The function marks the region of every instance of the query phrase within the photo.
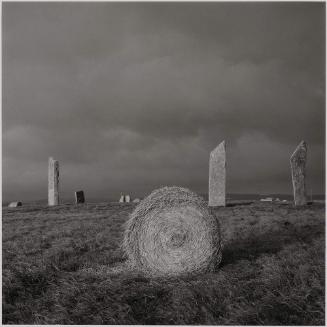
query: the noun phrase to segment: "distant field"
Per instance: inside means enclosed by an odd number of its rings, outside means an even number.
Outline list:
[[[232,193],[227,195],[227,201],[251,200],[252,201],[259,200],[262,198],[271,197],[274,199],[279,198],[280,200],[284,200],[293,201],[293,194],[279,194],[275,193],[257,194],[242,194]],[[120,197],[118,193],[116,197],[95,198],[89,197],[86,192],[86,198],[89,203],[103,203],[114,202],[118,201]],[[42,199],[35,201],[23,201],[23,204],[32,205],[47,205],[49,199]],[[62,195],[60,199],[62,204],[73,204],[75,201],[74,197],[62,197]],[[312,194],[312,200],[323,201],[325,200],[325,194]],[[208,193],[199,193],[199,195],[208,201]],[[5,201],[1,204],[6,207],[12,201],[18,201],[17,198],[17,200]],[[132,199],[137,198],[143,198],[140,196],[136,196],[132,193]],[[308,195],[308,200],[311,201],[311,195]]]
[[[3,208],[3,323],[10,324],[200,324],[227,325],[263,324],[272,325],[324,325],[325,209],[323,204],[315,204],[302,208],[295,208],[291,205],[256,202],[250,205],[237,205],[213,210],[221,222],[223,239],[223,261],[214,273],[176,279],[148,279],[134,272],[115,273],[114,268],[123,266],[125,259],[120,247],[124,223],[135,204],[107,204],[63,205],[50,208],[44,205],[26,206],[18,208]]]

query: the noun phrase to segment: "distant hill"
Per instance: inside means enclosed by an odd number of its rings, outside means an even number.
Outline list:
[[[257,194],[241,194],[233,193],[231,194],[227,194],[227,200],[259,200],[262,198],[270,197],[274,198],[278,198],[281,200],[292,200],[294,195],[288,194],[277,194],[273,193]],[[100,203],[118,202],[119,197],[115,198],[111,197],[91,198],[86,197],[86,202],[91,203]],[[34,200],[28,201],[24,201],[19,199],[23,204],[34,205],[43,205],[47,204],[47,199]],[[60,203],[65,204],[74,203],[74,198],[60,198]],[[311,196],[313,200],[325,200],[325,194],[316,194]],[[208,193],[200,193],[199,195],[203,197],[208,202]],[[18,200],[14,199],[11,201],[4,201],[1,206],[7,206],[10,202]],[[308,196],[308,200],[311,200],[309,194]],[[131,198],[132,200],[138,196],[136,196]],[[141,199],[143,197],[137,197]]]
[[[227,200],[259,200],[262,198],[270,197],[274,198],[278,198],[281,200],[285,199],[286,200],[291,200],[293,199],[293,195],[289,194],[278,194],[274,193],[256,194],[241,194],[233,193],[231,194],[227,194]],[[321,194],[316,194],[318,195],[312,195],[312,199],[315,200],[323,200],[325,199],[325,195]],[[208,200],[208,195],[207,193],[205,194],[199,194],[206,200]],[[310,195],[308,195],[308,200],[310,200]]]

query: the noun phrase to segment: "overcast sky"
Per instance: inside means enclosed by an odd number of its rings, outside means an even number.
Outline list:
[[[3,3],[3,68],[2,72],[3,94],[2,106],[3,148],[3,201],[43,199],[47,197],[47,171],[48,157],[52,156],[60,162],[60,186],[62,197],[72,198],[75,190],[84,189],[87,198],[119,198],[120,191],[130,193],[133,197],[142,196],[161,185],[181,185],[201,193],[207,192],[209,152],[222,141],[226,139],[227,161],[227,193],[292,193],[289,157],[302,139],[308,142],[308,187],[315,193],[324,193],[325,123],[325,10],[323,3],[246,3]]]

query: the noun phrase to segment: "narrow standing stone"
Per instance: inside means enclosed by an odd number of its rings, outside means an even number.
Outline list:
[[[209,206],[226,206],[226,158],[225,141],[223,141],[210,153],[209,170]]]
[[[306,192],[305,177],[306,177],[305,170],[307,155],[307,146],[305,142],[301,141],[294,152],[291,156],[290,160],[291,166],[292,179],[294,199],[295,206],[303,205],[307,204],[306,196]]]
[[[75,194],[75,203],[77,204],[81,203],[85,203],[85,199],[84,192],[82,191],[76,191]]]
[[[131,201],[130,196],[131,195],[125,195],[125,202],[130,202]]]
[[[58,191],[59,185],[59,162],[51,157],[49,158],[48,175],[48,205],[51,206],[58,205],[59,203],[59,189]]]
[[[120,204],[121,203],[125,202],[125,197],[122,193],[119,200]]]

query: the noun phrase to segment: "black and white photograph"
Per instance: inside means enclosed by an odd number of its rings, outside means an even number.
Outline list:
[[[185,1],[181,2],[165,1],[128,2],[122,1],[1,1],[2,152],[2,325],[98,325],[325,326],[326,211],[325,207],[326,105],[326,7],[325,1]]]

